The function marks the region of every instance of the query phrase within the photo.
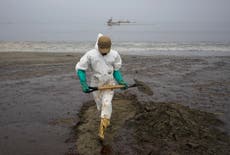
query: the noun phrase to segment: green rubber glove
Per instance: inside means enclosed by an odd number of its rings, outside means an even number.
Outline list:
[[[126,86],[122,89],[127,89],[128,88],[128,84],[124,81],[121,73],[119,70],[115,70],[113,73],[113,75],[118,84]]]
[[[79,78],[82,89],[83,92],[85,93],[89,93],[90,90],[86,80],[86,74],[84,70],[77,70],[77,75]]]

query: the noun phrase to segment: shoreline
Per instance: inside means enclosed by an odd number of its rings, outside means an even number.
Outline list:
[[[75,125],[78,121],[77,115],[80,111],[82,104],[92,99],[91,94],[82,94],[79,82],[74,71],[75,65],[84,53],[54,53],[32,52],[0,52],[0,95],[1,99],[0,110],[0,134],[0,144],[5,147],[0,153],[7,154],[13,154],[17,153],[22,154],[26,152],[32,154],[61,154],[67,150],[69,146],[64,142],[68,137],[71,127]],[[150,86],[154,92],[153,96],[147,97],[137,91],[135,88],[127,90],[127,93],[131,92],[136,94],[139,100],[147,102],[149,101],[162,102],[174,102],[200,110],[210,112],[215,114],[225,122],[225,131],[230,131],[230,114],[229,110],[230,92],[230,57],[228,56],[142,56],[132,55],[122,55],[123,63],[122,71],[125,80],[129,83],[133,83],[133,77],[145,82]]]
[[[230,52],[228,51],[223,51],[219,52],[215,51],[196,51],[192,50],[186,51],[163,51],[157,50],[153,52],[151,51],[135,51],[131,52],[123,51],[117,51],[123,56],[131,56],[150,57],[162,57],[166,56],[171,57],[230,57]],[[41,51],[43,52],[37,51],[0,51],[0,55],[2,53],[31,53],[50,54],[57,54],[76,55],[82,55],[88,51],[89,50],[87,50],[83,52],[63,52],[57,51],[59,52],[51,51]]]

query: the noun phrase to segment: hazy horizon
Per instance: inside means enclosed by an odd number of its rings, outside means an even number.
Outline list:
[[[230,23],[230,1],[226,0],[192,0],[194,1],[186,0],[139,0],[128,0],[124,1],[120,0],[113,1],[105,0],[96,1],[84,0],[38,0],[40,1],[22,0],[18,1],[14,0],[8,0],[6,1],[0,0],[0,22],[45,22],[66,21],[70,22],[79,21],[103,21],[111,17],[122,19],[127,19],[141,21],[149,21],[154,22],[158,21],[167,22],[223,22]]]
[[[230,1],[226,0],[172,0],[128,0],[124,1],[120,0],[113,1],[105,0],[96,1],[82,0],[38,0],[40,1],[22,0],[18,1],[14,0],[0,0],[0,40],[28,40],[75,40],[82,41],[94,40],[96,34],[102,32],[117,36],[116,39],[127,40],[132,39],[141,35],[146,35],[149,41],[154,40],[153,35],[159,36],[162,41],[173,35],[183,35],[180,39],[189,40],[190,35],[194,36],[197,34],[198,41],[205,41],[211,37],[217,36],[217,41],[230,41],[230,37],[228,37],[230,33]],[[111,17],[116,20],[128,20],[136,22],[135,26],[114,27],[112,28],[106,26],[106,21]],[[119,37],[118,35],[122,35],[126,38]],[[206,37],[202,38],[201,33]],[[169,36],[165,37],[167,32]],[[137,32],[136,36],[132,35]],[[175,38],[171,38],[168,40],[172,40]],[[174,39],[177,40],[178,36]],[[131,36],[125,36],[125,34]]]

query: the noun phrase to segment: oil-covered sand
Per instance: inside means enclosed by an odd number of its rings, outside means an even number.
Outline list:
[[[134,78],[143,81],[151,87],[154,93],[152,96],[145,95],[134,88],[125,91],[117,90],[113,103],[112,125],[107,129],[105,143],[102,147],[97,140],[98,125],[100,119],[91,95],[82,93],[77,79],[74,72],[74,68],[81,55],[69,53],[12,53],[0,53],[0,138],[0,154],[96,154],[209,154],[229,154],[229,137],[227,133],[230,129],[230,115],[229,111],[230,89],[230,57],[199,57],[153,56],[149,57],[129,56],[122,56],[123,60],[122,72],[126,81],[132,85]]]
[[[112,124],[106,131],[105,139],[102,145],[99,141],[97,135],[99,120],[97,111],[93,101],[85,103],[80,114],[81,121],[73,128],[73,133],[72,140],[76,140],[76,145],[69,152],[69,154],[80,154],[84,155],[97,154],[143,154],[150,155],[177,154],[228,154],[230,151],[230,139],[223,131],[218,128],[223,126],[223,121],[218,120],[214,114],[197,110],[175,103],[148,102],[144,103],[138,102],[134,95],[128,94],[123,95],[119,94],[115,97],[113,104],[113,116],[111,120]]]

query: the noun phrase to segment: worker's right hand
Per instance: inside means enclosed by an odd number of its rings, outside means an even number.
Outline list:
[[[78,69],[76,73],[79,78],[82,89],[83,92],[86,93],[90,93],[90,90],[86,80],[86,75],[85,70],[82,70]]]
[[[89,93],[90,91],[88,84],[85,82],[81,82],[82,90],[84,93]]]

